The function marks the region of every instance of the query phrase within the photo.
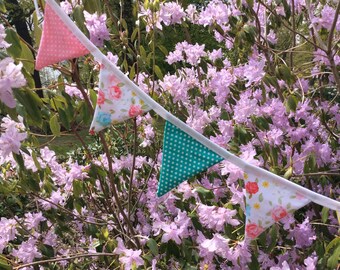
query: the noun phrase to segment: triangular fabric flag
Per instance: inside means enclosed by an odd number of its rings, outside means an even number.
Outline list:
[[[69,29],[65,24],[60,18],[46,2],[45,9],[42,38],[40,44],[38,51],[36,62],[36,70],[39,70],[49,65],[57,63],[61,61],[79,57],[88,54],[89,52]]]
[[[91,122],[90,133],[93,134],[113,124],[121,122],[127,119],[135,117],[142,114],[150,109],[141,98],[125,84],[116,77],[114,73],[103,65],[102,64],[99,76],[99,89],[97,99],[97,103],[92,123]]]
[[[286,217],[290,214],[309,203],[311,201],[289,186],[278,183],[275,179],[267,178],[269,177],[260,175],[258,171],[248,170],[246,168],[246,172],[244,176],[245,180],[246,200],[246,222],[245,233],[248,238],[253,239],[257,238],[264,230],[270,227],[270,226]]]
[[[213,152],[205,146],[166,120],[163,143],[163,151],[161,172],[160,179],[158,186],[157,196],[161,196],[177,186],[184,181],[195,175],[204,171],[214,165],[223,160],[223,158]]]

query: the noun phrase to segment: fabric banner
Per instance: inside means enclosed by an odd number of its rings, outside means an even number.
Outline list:
[[[101,68],[99,78],[99,89],[97,99],[97,103],[92,123],[91,122],[90,133],[92,134],[101,130],[109,126],[109,125],[124,121],[124,120],[135,117],[149,110],[150,110],[143,100],[137,96],[135,92],[133,91],[116,77],[113,72],[101,65]]]
[[[223,158],[211,151],[205,146],[166,120],[163,143],[163,151],[161,173],[158,187],[157,196],[162,196],[177,186],[184,181],[195,175],[204,171],[208,168],[223,160]]]
[[[246,237],[254,239],[258,236],[267,228],[286,217],[290,214],[309,203],[310,201],[297,191],[285,185],[278,183],[274,179],[263,176],[253,170],[249,170],[244,174],[246,195]]]
[[[57,63],[61,61],[79,57],[88,54],[89,50],[84,47],[81,43],[68,28],[60,18],[47,3],[45,6],[45,12],[42,37],[38,51],[36,62],[36,70],[39,70],[49,65]]]

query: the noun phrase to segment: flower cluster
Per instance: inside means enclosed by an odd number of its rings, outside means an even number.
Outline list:
[[[13,94],[12,89],[22,87],[26,85],[26,80],[21,71],[23,66],[20,62],[17,66],[14,62],[12,58],[7,57],[7,58],[0,60],[0,101],[10,108],[14,108],[16,104]]]
[[[107,19],[106,14],[103,14],[99,16],[97,13],[91,14],[86,11],[84,11],[85,20],[87,29],[89,30],[90,35],[90,39],[95,45],[99,47],[103,47],[104,45],[104,41],[106,40],[110,40],[110,34],[108,29],[106,25],[106,21]]]

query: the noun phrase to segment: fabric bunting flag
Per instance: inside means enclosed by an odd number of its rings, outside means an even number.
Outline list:
[[[43,31],[41,40],[37,56],[36,63],[36,70],[39,70],[49,65],[57,63],[61,61],[79,57],[88,54],[89,52],[68,28],[60,18],[47,3],[45,6],[45,13],[43,27]]]
[[[197,174],[202,172],[212,166],[223,160],[223,158],[211,151],[205,146],[178,128],[167,121],[165,126],[163,144],[163,151],[161,173],[158,187],[157,196],[162,196],[177,186],[184,181]]]
[[[254,239],[258,236],[267,228],[286,217],[290,214],[309,203],[311,201],[291,188],[276,182],[275,179],[268,179],[260,175],[256,172],[249,170],[245,174],[246,206],[246,237]]]
[[[99,88],[96,107],[92,123],[90,129],[91,134],[98,132],[112,124],[124,121],[124,120],[135,117],[149,110],[150,110],[143,100],[137,96],[135,92],[131,90],[122,82],[109,70],[102,65],[101,68],[99,78]]]

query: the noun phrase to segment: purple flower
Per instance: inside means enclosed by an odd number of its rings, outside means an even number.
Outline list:
[[[37,246],[36,245],[36,240],[32,238],[28,238],[30,239],[25,242],[21,243],[21,244],[18,249],[14,249],[12,252],[12,255],[16,257],[21,261],[25,263],[31,263],[36,258],[40,258],[43,256],[42,255],[38,250]]]
[[[63,11],[68,15],[70,15],[72,12],[72,6],[68,1],[64,1],[60,3],[60,6]]]
[[[124,244],[121,238],[117,238],[118,243],[117,248],[112,253],[120,255],[119,260],[124,266],[124,269],[127,270],[133,269],[139,266],[145,265],[144,264],[144,262],[140,255],[141,255],[142,251],[141,250],[137,250],[127,249]]]
[[[10,44],[8,43],[4,40],[6,36],[5,29],[5,28],[1,23],[0,26],[0,48],[2,49],[10,47]]]
[[[37,229],[38,225],[39,227],[40,222],[44,221],[47,219],[43,216],[42,212],[34,213],[33,214],[29,212],[27,213],[25,213],[25,224],[28,230],[29,229]]]
[[[248,80],[248,81],[245,86],[248,87],[253,83],[257,84],[263,77],[265,74],[264,70],[263,70],[265,65],[265,61],[264,59],[260,60],[256,60],[251,58],[248,63],[248,64],[245,65],[243,69],[245,79]]]
[[[299,224],[291,231],[290,236],[294,236],[292,237],[294,238],[296,243],[296,247],[301,248],[305,248],[310,246],[316,238],[316,237],[315,233],[311,226],[309,222],[309,219],[308,216],[302,224]]]
[[[8,121],[7,123],[1,125],[2,128],[5,128],[5,132],[0,135],[0,152],[3,157],[6,157],[12,152],[19,154],[20,149],[21,145],[21,142],[26,139],[27,135],[25,132],[21,132],[17,127],[23,127],[20,124],[11,120],[12,122],[10,125]],[[13,124],[15,123],[19,125],[17,125]],[[8,119],[10,118],[5,118]]]
[[[90,39],[95,45],[99,47],[103,47],[104,45],[104,40],[110,40],[109,32],[107,27],[106,24],[106,14],[103,14],[99,16],[98,17],[97,13],[91,14],[86,11],[84,11],[85,20],[86,22],[86,26],[89,31],[90,35]]]
[[[306,266],[306,270],[315,270],[316,268],[317,263],[318,259],[318,258],[315,254],[314,252],[312,255],[312,256],[309,257],[304,260],[304,265]]]
[[[224,238],[223,236],[217,233],[215,234],[214,234],[212,239],[205,239],[200,245],[200,255],[204,257],[205,257],[209,254],[215,254],[220,256],[225,259],[226,259],[230,256],[229,249],[229,239]]]
[[[257,104],[257,100],[253,99],[251,99],[250,94],[246,92],[245,92],[241,94],[240,98],[234,108],[234,120],[238,123],[242,123],[247,122],[249,117],[252,115],[257,115],[259,111],[259,108]]]
[[[224,230],[224,225],[227,224],[232,224],[230,225],[235,226],[239,225],[239,221],[237,219],[233,219],[233,217],[236,213],[236,210],[232,210],[225,208],[214,206],[209,206],[201,204],[197,207],[197,211],[199,218],[200,222],[205,226],[210,229],[212,229],[220,232]]]
[[[168,2],[160,5],[160,18],[163,23],[168,26],[172,24],[180,24],[182,20],[183,17],[185,17],[185,13],[183,9],[178,3],[172,2]]]
[[[227,24],[229,20],[229,13],[231,13],[226,4],[219,0],[212,0],[214,1],[210,1],[206,8],[199,14],[198,23],[205,26],[214,24],[215,23],[222,25]]]
[[[22,73],[21,74],[22,63],[15,65],[12,59],[8,57],[0,61],[0,101],[4,103],[9,107],[14,108],[16,104],[12,91],[12,88],[18,88],[26,85],[26,81]]]
[[[82,101],[84,98],[80,90],[74,85],[65,85],[65,91],[69,96],[81,99]]]

